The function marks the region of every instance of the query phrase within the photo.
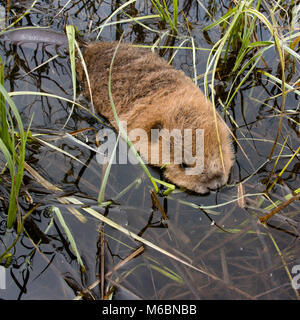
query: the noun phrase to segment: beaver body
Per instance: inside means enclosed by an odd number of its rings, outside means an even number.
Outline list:
[[[126,44],[120,44],[113,63],[111,83],[111,88],[113,99],[119,119],[127,122],[127,131],[142,129],[146,132],[149,138],[147,143],[139,145],[139,152],[149,164],[156,166],[166,164],[164,175],[167,179],[177,185],[202,194],[226,184],[233,162],[233,154],[229,128],[217,113],[215,118],[213,107],[193,81],[182,72],[173,68],[163,59],[146,49],[136,48]],[[177,128],[182,132],[186,129],[192,129],[193,135],[192,142],[183,141],[184,148],[188,142],[195,155],[198,147],[194,134],[196,129],[204,129],[204,166],[201,173],[193,174],[187,174],[187,166],[184,162],[176,163],[173,156],[167,164],[162,160],[161,147],[159,148],[160,160],[154,163],[151,157],[151,143],[161,143],[161,140],[151,141],[151,129],[165,129],[169,131]],[[109,70],[117,44],[113,43],[98,42],[87,44],[84,53],[84,59],[87,67],[95,110],[108,119],[113,126],[118,130],[109,99],[108,86]],[[91,97],[82,66],[78,64],[77,68],[79,79],[84,83],[84,96]],[[173,141],[171,145],[171,153],[177,148],[182,146]],[[217,136],[219,136],[221,149],[218,142]]]

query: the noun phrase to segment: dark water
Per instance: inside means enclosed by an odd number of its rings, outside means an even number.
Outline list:
[[[167,229],[161,221],[161,213],[153,207],[150,194],[151,184],[140,167],[133,165],[113,165],[105,194],[105,200],[113,199],[129,185],[133,186],[108,209],[99,211],[122,226],[150,241],[156,245],[209,274],[203,274],[145,245],[144,253],[133,259],[107,277],[105,292],[114,289],[113,299],[297,299],[286,270],[292,272],[292,267],[299,264],[299,203],[294,202],[273,219],[267,229],[256,221],[271,202],[256,195],[266,189],[265,182],[272,170],[275,161],[267,162],[277,131],[281,99],[265,100],[281,92],[279,88],[270,81],[251,76],[241,88],[232,103],[225,119],[232,129],[240,145],[235,144],[236,160],[228,186],[204,196],[178,192],[167,198],[158,198],[168,213]],[[106,274],[142,244],[107,225],[102,226],[100,221],[81,210],[84,220],[80,220],[68,211],[68,207],[58,203],[56,194],[47,191],[25,171],[25,188],[32,197],[34,203],[41,203],[26,226],[31,239],[24,233],[14,249],[12,263],[6,270],[6,290],[0,290],[0,297],[4,299],[71,299],[94,283],[101,272],[101,251],[103,247]],[[32,121],[31,130],[34,134],[43,133],[39,138],[44,139],[74,156],[82,162],[77,161],[46,145],[35,142],[28,146],[27,161],[42,177],[63,190],[59,195],[66,194],[77,195],[85,205],[95,206],[103,172],[92,151],[59,134],[92,127],[98,130],[103,127],[86,111],[76,108],[65,128],[63,127],[70,113],[71,104],[60,99],[25,94],[13,97],[25,125]],[[0,41],[0,52],[5,68],[5,86],[9,92],[28,91],[49,93],[72,100],[72,81],[68,54],[61,49],[38,45],[30,48]],[[54,30],[63,32],[66,23],[76,25],[86,41],[97,39],[97,32],[90,32],[103,23],[108,16],[124,2],[120,1],[88,1],[66,2],[49,1],[38,3],[32,11],[16,25],[21,26],[34,25],[49,26]],[[164,26],[154,19],[142,21],[147,27],[161,32],[153,32],[135,23],[109,26],[103,29],[99,40],[118,40],[124,30],[124,41],[151,46],[161,36],[160,44],[178,46],[184,41],[180,38],[173,40],[164,35]],[[190,30],[196,46],[202,49],[196,51],[197,75],[204,74],[211,45],[200,29],[212,22],[205,10],[195,1],[181,1],[181,6],[192,26]],[[279,174],[299,144],[299,115],[283,118],[282,133],[274,155],[278,155],[284,139],[288,136],[288,142],[282,154],[289,156],[280,158],[274,173]],[[273,201],[279,200],[299,187],[299,161],[296,157],[288,167],[270,195]],[[71,230],[87,271],[82,273],[61,224],[49,208],[59,206],[67,224]],[[173,61],[174,67],[184,70],[189,76],[194,77],[192,50],[179,50]],[[126,15],[137,16],[152,14],[149,0],[132,4],[112,20],[128,19]],[[227,12],[226,3],[205,1],[203,5],[216,19]],[[269,51],[264,57],[270,73],[276,75],[279,62],[275,52]],[[223,78],[216,81],[221,99],[228,93],[232,79]],[[53,216],[54,222],[38,251],[33,242],[39,231],[45,232]],[[287,95],[286,110],[294,110],[299,107],[298,96],[292,93]],[[76,137],[95,147],[95,134],[90,130]],[[247,198],[243,208],[237,203],[238,185],[241,181]],[[101,286],[98,285],[85,298],[101,299]],[[20,15],[28,6],[28,2],[20,1],[13,9]],[[299,63],[289,70],[291,84],[299,73]],[[32,206],[22,194],[22,211],[26,212]],[[220,37],[217,28],[209,34],[211,41],[216,42]],[[175,51],[161,49],[160,54],[169,59]],[[182,14],[180,32],[184,36],[188,35]],[[0,218],[3,227],[6,216],[0,206]],[[154,177],[160,178],[160,171],[149,168]],[[57,54],[57,58],[36,69],[40,65]],[[192,204],[206,206],[203,210],[193,208]],[[79,97],[79,102],[88,108],[88,103]],[[228,73],[228,66],[223,65],[221,71]],[[1,239],[4,239],[4,227],[0,228]],[[203,76],[197,83],[203,89]],[[217,103],[218,111],[222,113],[222,105]],[[288,216],[294,224],[283,221]],[[191,46],[190,40],[184,46]],[[103,246],[102,233],[105,237]],[[232,119],[238,124],[236,128]]]

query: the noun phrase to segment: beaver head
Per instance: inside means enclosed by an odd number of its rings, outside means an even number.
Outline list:
[[[223,186],[227,182],[234,158],[229,128],[221,118],[218,113],[214,113],[213,107],[205,98],[200,90],[188,89],[182,88],[166,97],[154,99],[152,102],[144,100],[143,104],[136,106],[129,112],[121,116],[121,120],[125,120],[130,138],[147,163],[155,166],[164,167],[164,176],[171,182],[179,186],[198,193],[203,194]],[[143,132],[147,135],[145,140]]]

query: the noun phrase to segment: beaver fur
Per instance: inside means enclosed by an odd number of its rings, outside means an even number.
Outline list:
[[[175,164],[172,157],[164,170],[164,176],[170,181],[178,186],[183,187],[198,193],[202,194],[226,184],[232,167],[234,158],[229,128],[218,114],[215,119],[212,105],[194,82],[181,71],[175,69],[162,58],[148,50],[140,48],[136,48],[126,44],[120,44],[113,64],[111,84],[113,99],[120,121],[127,121],[127,132],[138,128],[145,130],[149,138],[148,144],[140,146],[139,152],[151,165],[160,166],[164,164],[161,160],[157,163],[151,163],[150,150],[151,143],[159,143],[151,140],[151,129],[155,128],[172,130],[177,129],[183,130],[188,128],[193,130],[193,153],[196,149],[194,131],[198,129],[204,129],[204,169],[202,173],[194,175],[186,175],[186,164]],[[116,49],[116,43],[96,42],[87,45],[84,52],[84,59],[87,67],[95,110],[108,119],[113,126],[118,130],[109,99],[108,88],[109,71],[113,55]],[[89,99],[90,93],[82,66],[78,62],[77,69],[79,78],[83,83],[85,96]],[[216,128],[220,139],[221,151],[218,142]],[[172,149],[176,149],[177,144],[173,142]],[[223,161],[221,160],[220,151],[222,152]]]

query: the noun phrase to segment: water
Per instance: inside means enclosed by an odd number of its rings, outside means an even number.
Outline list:
[[[256,222],[270,203],[267,199],[262,203],[256,194],[265,190],[265,183],[274,165],[274,161],[268,163],[267,158],[271,151],[278,124],[277,112],[270,108],[280,104],[280,97],[271,102],[266,100],[280,91],[270,80],[251,77],[241,88],[232,103],[229,112],[238,125],[237,129],[226,115],[226,121],[232,128],[240,144],[235,144],[236,160],[228,186],[204,196],[181,192],[172,194],[168,199],[158,198],[168,215],[167,228],[158,209],[153,208],[150,194],[151,184],[139,166],[129,165],[113,165],[105,194],[105,200],[113,199],[129,185],[129,190],[118,198],[109,210],[100,210],[109,218],[208,274],[201,273],[147,246],[144,253],[126,263],[107,277],[105,291],[114,288],[113,299],[296,299],[296,294],[291,285],[285,267],[291,272],[294,265],[299,265],[299,227],[284,220],[286,216],[299,223],[299,206],[295,201],[272,220],[267,228]],[[102,127],[88,112],[76,108],[67,126],[63,129],[71,104],[59,99],[35,95],[14,96],[25,126],[32,120],[32,133],[46,133],[41,138],[77,158],[80,162],[44,144],[31,144],[27,151],[27,162],[46,180],[62,189],[61,193],[53,194],[25,172],[25,185],[34,202],[42,205],[33,213],[26,229],[29,235],[23,234],[13,251],[12,263],[6,270],[6,290],[0,290],[0,297],[4,299],[72,299],[81,291],[94,283],[100,275],[103,258],[105,273],[109,272],[142,244],[108,225],[103,226],[100,221],[83,211],[81,219],[68,211],[68,206],[59,203],[57,195],[77,195],[85,205],[95,207],[103,173],[93,152],[60,134],[93,127],[98,130]],[[50,93],[72,100],[72,82],[68,55],[54,47],[21,47],[1,40],[0,52],[5,68],[5,86],[8,91],[28,91]],[[18,25],[50,25],[53,29],[62,32],[66,23],[76,25],[85,40],[95,40],[98,32],[89,32],[100,25],[116,9],[119,2],[109,1],[95,1],[70,3],[60,12],[67,1],[36,4],[36,9],[20,21]],[[203,49],[196,52],[197,76],[205,72],[210,46],[200,29],[210,23],[209,15],[196,1],[182,1],[187,18],[192,24],[191,32],[197,46]],[[99,40],[117,40],[123,30],[126,42],[152,45],[164,31],[152,32],[137,24],[128,23],[104,28]],[[87,271],[83,274],[62,227],[56,217],[38,252],[33,242],[39,231],[45,232],[53,216],[48,210],[51,205],[59,206],[72,233]],[[299,163],[296,158],[289,166],[271,194],[273,201],[281,199],[299,186]],[[289,156],[299,142],[298,127],[290,120],[299,121],[299,115],[283,119],[283,137],[289,135],[288,144],[283,153]],[[194,74],[191,50],[179,50],[172,64],[193,78]],[[150,15],[150,1],[139,1],[124,10],[131,16]],[[203,5],[216,19],[228,11],[221,1]],[[267,65],[275,74],[279,63],[270,50],[264,57]],[[75,137],[95,147],[95,136],[92,129]],[[288,94],[285,107],[294,111],[299,104],[296,94]],[[244,193],[248,195],[242,207],[236,200],[239,183],[243,181]],[[221,99],[232,83],[217,78]],[[101,286],[97,284],[85,298],[101,299]],[[32,206],[23,193],[21,205],[23,214]],[[157,20],[143,21],[150,29],[159,30]],[[278,175],[289,159],[281,158],[275,170]],[[4,201],[0,201],[1,226],[5,224]],[[217,41],[221,35],[216,31],[208,33],[211,41]],[[296,79],[299,68],[297,64],[294,69],[289,70],[292,79]],[[60,57],[34,69],[58,53]],[[149,168],[154,177],[160,178],[159,170]],[[167,60],[174,52],[160,50]],[[19,14],[25,10],[22,6],[13,8]],[[9,184],[2,182],[1,196]],[[179,31],[186,34],[184,19]],[[202,210],[194,208],[192,204],[206,206]],[[160,44],[165,45],[168,37],[163,37]],[[203,76],[197,83],[203,89]],[[3,241],[4,228],[0,227],[0,234]],[[129,18],[124,14],[120,14],[117,19]],[[278,253],[275,244],[280,248],[283,259]],[[81,103],[88,107],[88,103],[80,98]],[[222,112],[221,104],[217,104],[218,110]],[[280,144],[274,155],[280,153]],[[224,64],[224,73],[229,72]],[[180,39],[173,44],[180,45]]]

